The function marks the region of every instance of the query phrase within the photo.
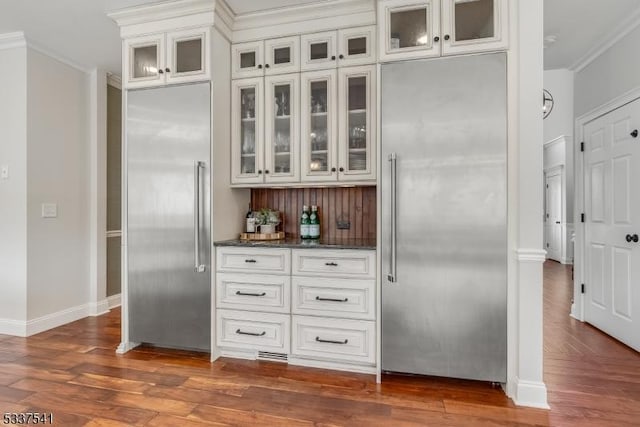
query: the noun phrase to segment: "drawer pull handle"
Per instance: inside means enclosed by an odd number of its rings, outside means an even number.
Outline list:
[[[254,259],[245,259],[245,263],[255,263],[258,262]]]
[[[317,336],[315,339],[317,342],[324,343],[338,344],[343,345],[348,343],[348,339],[346,339],[343,341],[327,340],[321,339],[321,338]]]
[[[239,291],[236,291],[236,295],[246,296],[250,296],[261,297],[266,295],[266,292],[258,293],[251,293]]]
[[[328,266],[338,266],[338,264],[334,262],[326,262],[325,265]]]
[[[318,296],[317,295],[315,299],[318,301],[322,301],[341,302],[347,302],[348,300],[348,298],[340,299],[329,298],[325,298]]]
[[[255,336],[264,336],[266,333],[266,331],[260,332],[262,333],[245,332],[240,329],[236,329],[236,334],[246,335]]]

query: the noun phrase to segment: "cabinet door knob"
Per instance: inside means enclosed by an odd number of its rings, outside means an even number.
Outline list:
[[[344,172],[344,168],[342,167],[340,167],[339,170],[340,172]]]
[[[336,172],[336,168],[334,167],[332,167],[331,170],[331,172]]]
[[[450,34],[449,36],[448,34],[444,36],[444,40],[449,40],[450,38]]]
[[[339,59],[344,59],[344,55],[342,54],[340,54],[339,57]]]
[[[269,68],[271,66],[269,64],[265,64],[265,68]]]
[[[262,69],[263,68],[262,64],[258,64],[258,69]]]
[[[262,170],[258,170],[258,174],[262,174]]]
[[[336,58],[336,57],[334,54],[332,57],[331,55],[331,60],[335,60]]]
[[[171,70],[167,67],[166,69],[165,67],[165,72],[169,73],[170,71]]]
[[[436,36],[435,38],[434,36],[434,42],[439,42],[440,38],[441,37]]]
[[[633,235],[628,234],[627,236],[626,234],[626,241],[630,243],[632,241],[636,243],[639,241],[639,238],[637,234],[633,234]]]
[[[162,74],[165,72],[161,69],[158,69],[158,74]]]
[[[638,130],[636,129],[634,129],[630,134],[631,137],[636,138],[638,135]]]
[[[265,170],[264,174],[265,172],[265,174],[269,174],[269,170]]]

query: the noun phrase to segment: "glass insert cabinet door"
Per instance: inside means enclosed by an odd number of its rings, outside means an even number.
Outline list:
[[[299,54],[300,45],[298,36],[265,40],[265,52],[266,56],[264,65],[265,75],[270,75],[299,72],[300,71]]]
[[[299,180],[299,158],[298,154],[299,144],[299,74],[290,74],[282,76],[270,76],[265,78],[265,161],[264,176],[265,182],[290,182]]]
[[[506,0],[448,0],[443,3],[442,9],[443,35],[443,54],[451,54],[474,50],[493,50],[507,47],[507,33],[506,29],[507,7]]]
[[[203,74],[207,72],[208,66],[208,29],[196,29],[177,32],[172,32],[167,35],[168,55],[167,67],[169,71],[165,70],[168,81],[175,80],[187,81],[196,79]]]
[[[336,150],[337,124],[337,70],[324,70],[302,73],[301,78],[302,93],[301,100],[301,159],[302,181],[335,181],[337,177],[337,154]]]
[[[250,42],[234,44],[232,46],[232,79],[242,78],[264,76],[264,41],[256,41],[254,42]]]
[[[336,67],[337,65],[337,31],[326,32],[302,35],[300,38],[301,48],[301,70],[306,71]]]
[[[375,127],[373,123],[375,102],[375,94],[373,86],[375,81],[375,65],[349,68],[340,70],[339,80],[340,84],[339,94],[340,104],[340,133],[339,166],[338,171],[340,180],[358,180],[375,178],[373,157],[375,144],[373,144]]]
[[[127,75],[126,79],[128,87],[144,86],[150,86],[164,83],[164,35],[156,35],[156,36],[127,39],[125,43],[127,54],[125,58],[126,63],[125,68]]]
[[[405,0],[382,0],[378,7],[378,22],[382,24],[379,29],[380,56],[381,60],[389,59],[426,57],[440,55],[440,0],[429,0],[418,2],[409,2]]]
[[[357,27],[339,30],[338,33],[338,62],[339,66],[348,66],[355,65],[372,64],[376,62],[376,26],[367,26],[365,27]]]
[[[259,183],[264,182],[263,152],[264,148],[263,144],[264,116],[262,95],[264,78],[254,78],[232,81],[232,184]]]

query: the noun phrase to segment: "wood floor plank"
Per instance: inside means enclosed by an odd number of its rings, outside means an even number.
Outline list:
[[[191,419],[202,421],[212,420],[216,422],[221,422],[228,425],[239,426],[273,427],[276,426],[307,427],[316,426],[313,422],[290,417],[283,417],[266,414],[249,409],[245,410],[238,409],[234,409],[205,405],[198,405],[189,417]]]
[[[231,425],[213,420],[202,421],[204,420],[198,420],[196,416],[194,416],[190,419],[163,414],[159,414],[146,424],[147,426],[154,427],[190,427],[215,426],[226,427]]]
[[[116,393],[109,401],[109,402],[120,406],[132,408],[139,408],[151,410],[160,413],[185,417],[192,412],[197,405],[196,403],[188,402],[177,400],[162,398],[157,398],[144,395],[129,393]]]
[[[29,378],[25,378],[11,385],[11,388],[21,390],[33,392],[44,392],[66,397],[71,399],[76,398],[99,401],[106,401],[113,397],[115,393],[113,391],[86,386],[81,386],[68,383],[61,383]]]
[[[142,393],[150,387],[150,384],[138,381],[93,374],[80,374],[68,383],[118,391],[125,391],[133,393]]]

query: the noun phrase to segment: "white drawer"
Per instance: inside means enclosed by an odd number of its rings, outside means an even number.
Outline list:
[[[292,354],[300,356],[329,359],[361,363],[375,363],[375,322],[340,319],[330,319],[293,315],[292,320]]]
[[[219,347],[250,349],[261,351],[268,351],[284,353],[288,353],[290,348],[290,316],[281,314],[249,312],[218,309],[216,313],[216,342]]]
[[[376,273],[376,260],[375,251],[363,250],[343,250],[302,249],[298,250],[292,250],[293,266],[293,275],[306,275],[330,277],[341,277],[364,278],[375,279]]]
[[[297,314],[375,320],[375,280],[322,278],[293,276],[292,281],[292,313]]]
[[[216,306],[220,308],[288,313],[290,309],[290,288],[291,280],[289,276],[249,274],[229,273],[216,273]]]
[[[291,262],[289,249],[271,248],[232,247],[218,247],[216,253],[216,267],[218,271],[225,272],[259,273],[280,274],[290,274],[290,268]]]

